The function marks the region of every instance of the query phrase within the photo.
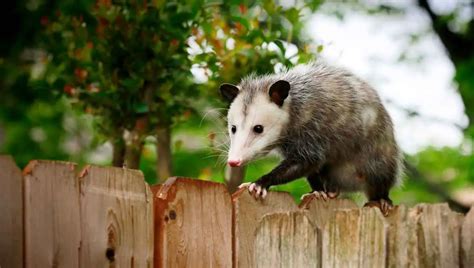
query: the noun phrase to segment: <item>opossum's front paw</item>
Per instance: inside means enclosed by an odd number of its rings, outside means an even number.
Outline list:
[[[247,187],[247,188],[249,192],[254,198],[259,199],[259,198],[264,199],[266,196],[268,192],[267,193],[267,189],[260,185],[256,183],[253,183],[249,182],[247,183],[243,183],[238,187],[241,188]]]
[[[333,192],[317,191],[313,191],[313,192],[305,194],[301,196],[301,200],[305,199],[306,198],[314,198],[319,200],[323,199],[322,200],[326,201],[330,199],[334,199],[338,197],[339,193],[340,192]]]
[[[394,207],[391,201],[392,200],[381,199],[376,201],[375,200],[367,202],[364,206],[365,207],[378,207],[384,216],[387,216],[389,213],[393,208]]]

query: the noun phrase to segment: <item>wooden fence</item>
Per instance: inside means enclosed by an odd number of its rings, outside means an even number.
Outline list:
[[[377,208],[358,208],[352,201],[343,199],[324,201],[307,199],[297,205],[287,192],[270,192],[264,201],[256,201],[244,190],[240,190],[231,196],[223,184],[184,178],[172,178],[163,184],[150,187],[145,183],[141,172],[122,168],[87,166],[80,171],[74,163],[51,161],[33,161],[21,172],[9,156],[0,156],[0,268],[17,267],[474,267],[474,209],[466,215],[452,212],[446,204],[421,204],[411,208],[399,206],[387,217],[383,217]]]

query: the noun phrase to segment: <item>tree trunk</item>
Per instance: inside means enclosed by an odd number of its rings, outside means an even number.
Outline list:
[[[245,177],[246,168],[245,166],[239,167],[233,167],[227,166],[226,169],[225,179],[227,186],[228,190],[231,194],[235,192],[238,188],[239,185],[243,182]]]
[[[143,141],[139,143],[131,144],[127,145],[126,149],[125,158],[125,167],[131,169],[139,169],[141,154],[143,146]]]
[[[116,139],[112,141],[113,150],[113,154],[112,165],[116,167],[123,167],[124,163],[126,149],[125,146],[125,142],[122,136],[121,138],[116,138]]]
[[[132,169],[139,169],[140,160],[143,147],[144,143],[144,139],[143,126],[137,123],[138,128],[137,126],[134,130],[130,132],[130,135],[126,141],[125,162],[125,167]]]
[[[172,163],[171,140],[171,130],[169,126],[162,127],[158,127],[156,134],[157,142],[156,146],[157,154],[157,166],[156,164],[157,172],[157,176],[158,180],[163,181],[170,177],[172,172]]]

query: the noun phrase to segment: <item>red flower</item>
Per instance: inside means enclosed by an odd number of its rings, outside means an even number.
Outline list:
[[[170,46],[177,47],[179,45],[179,41],[176,39],[172,39],[170,43],[172,45]]]
[[[78,80],[83,80],[87,77],[88,73],[87,70],[79,68],[77,68],[74,70],[74,74]]]
[[[49,18],[46,16],[42,16],[40,19],[40,21],[41,25],[46,26],[49,24]]]
[[[241,14],[246,14],[247,10],[247,6],[243,4],[241,4],[240,3],[239,8]]]
[[[74,87],[72,85],[66,84],[63,89],[63,92],[70,96],[71,96],[75,95],[76,91]]]

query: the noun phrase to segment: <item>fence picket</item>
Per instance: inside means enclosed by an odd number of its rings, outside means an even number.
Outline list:
[[[418,214],[416,225],[416,229],[418,242],[418,253],[419,267],[459,267],[459,253],[460,237],[461,215],[450,210],[447,204],[436,204],[432,205],[424,204],[420,204],[411,209]]]
[[[233,238],[234,247],[233,258],[234,267],[254,267],[254,247],[255,233],[260,221],[266,214],[278,212],[296,211],[298,208],[291,195],[285,192],[270,191],[264,200],[257,200],[248,193],[247,189],[240,189],[232,195],[233,209]]]
[[[20,169],[17,167],[11,156],[0,156],[0,241],[0,267],[21,267],[23,264],[23,196],[22,177]]]
[[[223,184],[205,181],[182,178],[170,178],[165,184],[152,187],[155,206],[155,267],[232,267],[232,205],[230,195]]]
[[[263,217],[257,229],[255,242],[254,259],[255,267],[317,267],[321,267],[321,230],[314,225],[309,219],[304,211],[295,211],[291,212],[268,214]]]
[[[347,199],[330,199],[326,201],[314,198],[314,196],[308,196],[303,199],[299,207],[308,211],[308,215],[315,225],[322,229],[323,229],[328,220],[331,218],[334,212],[340,209],[354,209],[358,207],[355,202],[351,200]]]
[[[79,189],[75,174],[76,164],[72,163],[55,161],[31,161],[23,171],[25,192],[25,219],[25,267],[79,267],[80,228],[79,199]]]
[[[153,267],[153,210],[152,196],[149,186],[145,183],[143,175],[140,171],[121,168],[88,166],[82,170],[80,175],[81,195],[81,220],[82,240],[80,252],[81,267]]]
[[[474,207],[473,205],[468,213],[465,217],[463,222],[461,235],[462,243],[461,245],[462,267],[474,267]]]

